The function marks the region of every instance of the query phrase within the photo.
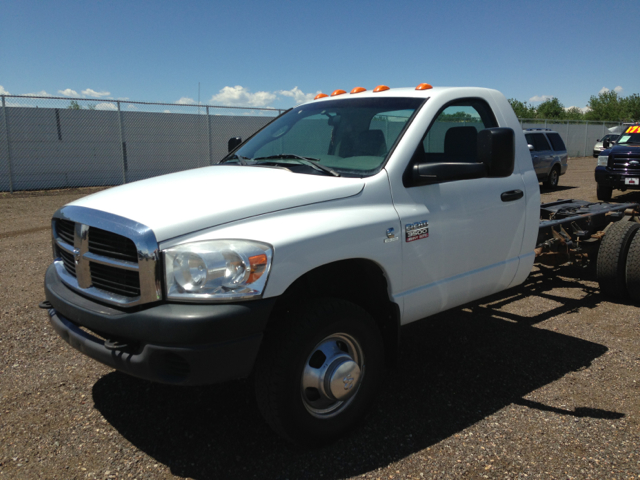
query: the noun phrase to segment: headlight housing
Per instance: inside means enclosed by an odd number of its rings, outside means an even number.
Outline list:
[[[252,241],[240,240],[211,240],[180,245],[164,251],[165,279],[168,299],[195,302],[229,301],[259,298],[264,291],[272,260],[272,249],[270,245]]]
[[[608,156],[606,155],[600,155],[599,157],[598,155],[597,165],[600,166],[607,166],[608,162]]]

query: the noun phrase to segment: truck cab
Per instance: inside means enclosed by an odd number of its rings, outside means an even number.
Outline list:
[[[327,442],[347,431],[364,416],[382,379],[381,370],[395,357],[403,325],[523,283],[532,268],[538,231],[540,194],[527,143],[514,113],[503,94],[490,89],[435,87],[422,83],[415,88],[336,90],[289,110],[228,153],[217,165],[158,177],[110,189],[73,202],[56,212],[52,221],[54,261],[46,272],[45,285],[50,321],[62,338],[79,351],[105,364],[140,378],[177,385],[206,384],[254,375],[259,406],[267,422],[284,437],[303,445]]]
[[[595,179],[597,183],[597,200],[610,201],[614,189],[623,191],[640,189],[640,124],[624,124],[622,133],[614,144],[606,139],[604,143],[605,150],[600,153],[595,171]]]

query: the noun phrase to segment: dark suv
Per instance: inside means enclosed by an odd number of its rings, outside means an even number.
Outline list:
[[[623,132],[617,140],[615,145],[611,145],[609,141],[604,142],[604,149],[598,157],[598,162],[595,171],[595,179],[597,183],[597,199],[608,202],[612,196],[613,189],[626,190],[640,190],[640,124],[623,124]]]
[[[532,158],[534,168],[539,181],[543,182],[546,187],[553,188],[557,187],[560,175],[565,175],[568,165],[568,154],[564,142],[558,133],[548,129],[525,129],[524,132]]]

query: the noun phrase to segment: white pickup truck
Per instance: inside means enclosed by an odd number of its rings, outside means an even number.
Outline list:
[[[422,83],[415,88],[336,91],[289,110],[244,142],[230,142],[230,153],[219,164],[124,185],[77,200],[56,212],[52,221],[54,261],[45,274],[46,301],[41,304],[58,334],[74,348],[109,366],[138,377],[176,385],[204,384],[252,376],[260,409],[271,426],[284,437],[301,444],[320,444],[349,431],[365,414],[381,384],[382,372],[398,354],[401,326],[518,285],[527,278],[536,259],[552,265],[593,260],[599,249],[597,268],[603,290],[613,295],[640,298],[640,241],[637,204],[609,205],[570,200],[540,205],[539,187],[526,141],[513,110],[500,92],[481,88],[440,88]]]

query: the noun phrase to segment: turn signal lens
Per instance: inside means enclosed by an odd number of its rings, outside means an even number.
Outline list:
[[[419,90],[426,90],[434,88],[431,85],[427,83],[421,83],[414,89]]]
[[[249,257],[250,269],[250,274],[247,283],[251,284],[252,283],[259,279],[266,270],[268,262],[267,255],[265,254],[260,254],[255,256]]]
[[[328,95],[323,93],[321,93],[317,94],[314,98],[314,100],[316,100],[322,98],[328,97]]]
[[[350,93],[353,94],[362,92],[366,91],[366,89],[362,87],[354,87],[356,88],[352,89]]]
[[[339,89],[338,89],[333,92],[332,92],[331,96],[335,96],[339,95],[347,93],[346,92],[346,91]]]
[[[391,89],[388,86],[384,85],[379,85],[372,91],[375,92],[380,92]]]

